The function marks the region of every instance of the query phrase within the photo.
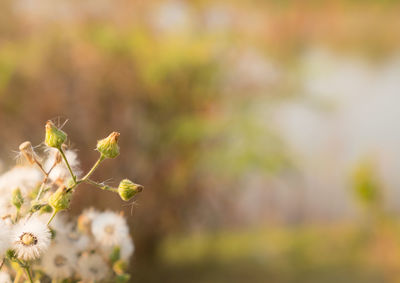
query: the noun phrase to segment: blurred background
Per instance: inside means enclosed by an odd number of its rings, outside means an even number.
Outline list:
[[[45,120],[69,121],[64,128],[80,156],[83,170],[88,170],[98,157],[94,149],[97,140],[115,130],[121,132],[121,154],[117,160],[108,160],[96,173],[95,179],[116,184],[126,176],[146,187],[133,206],[126,206],[118,196],[83,186],[74,198],[71,213],[78,214],[87,206],[124,211],[128,217],[137,250],[131,265],[132,282],[356,282],[400,282],[400,71],[400,2],[387,0],[292,1],[288,0],[213,1],[73,0],[1,0],[0,5],[0,171],[14,165],[13,152],[21,142],[30,139],[35,145],[43,141]]]

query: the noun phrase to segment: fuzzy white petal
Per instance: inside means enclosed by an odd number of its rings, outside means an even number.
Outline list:
[[[12,244],[18,258],[27,261],[36,259],[40,257],[49,247],[51,238],[51,234],[46,224],[35,217],[33,217],[28,219],[19,221],[15,227],[13,233]],[[27,233],[31,234],[35,239],[35,243],[31,245],[24,245],[20,238]]]

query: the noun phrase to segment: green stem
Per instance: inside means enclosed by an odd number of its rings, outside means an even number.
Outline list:
[[[118,192],[118,189],[114,188],[111,187],[100,183],[98,183],[89,179],[85,180],[85,182],[86,182],[93,185],[98,187],[103,190],[108,191],[114,192]]]
[[[51,222],[58,212],[57,210],[54,210],[47,224],[47,226],[49,226]]]
[[[90,170],[80,181],[80,182],[84,182],[85,181],[90,177],[100,164],[105,158],[102,154],[101,154],[99,158]]]
[[[24,269],[30,282],[31,283],[33,283],[32,277],[31,276],[30,269],[27,265],[25,268],[24,266]]]
[[[73,172],[67,159],[61,147],[59,148],[58,149],[63,159],[66,164],[71,175],[73,179],[74,183],[76,183],[76,177]]]

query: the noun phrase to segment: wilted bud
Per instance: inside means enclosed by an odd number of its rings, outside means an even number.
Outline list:
[[[51,207],[57,212],[63,210],[68,209],[69,207],[72,194],[72,191],[68,192],[66,186],[61,186],[63,187],[58,188],[56,192],[55,192],[49,197],[48,202]]]
[[[114,158],[118,156],[119,154],[119,147],[117,142],[120,135],[118,132],[113,132],[106,138],[98,141],[97,146],[97,150],[106,158]]]
[[[121,181],[118,187],[118,193],[123,200],[126,201],[130,200],[132,197],[143,190],[143,186],[134,183],[128,179],[125,179]]]
[[[19,149],[22,155],[27,159],[29,163],[33,164],[36,162],[36,158],[32,145],[30,141],[26,141],[21,144],[20,143]]]
[[[61,130],[56,127],[51,121],[47,121],[46,125],[46,129],[45,144],[50,147],[59,148],[61,148],[62,144],[63,144],[67,137],[67,134]]]
[[[19,210],[23,204],[24,202],[24,198],[22,196],[21,192],[19,188],[18,188],[14,190],[12,194],[12,204]]]

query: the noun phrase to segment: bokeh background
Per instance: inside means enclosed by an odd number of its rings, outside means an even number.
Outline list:
[[[20,142],[30,139],[35,145],[43,141],[45,120],[69,121],[64,128],[80,156],[83,169],[88,170],[96,159],[95,142],[115,130],[121,132],[119,160],[109,160],[96,172],[95,179],[117,184],[122,177],[128,177],[146,187],[133,205],[126,206],[117,196],[88,187],[82,187],[74,198],[71,213],[76,215],[88,206],[106,209],[123,210],[128,217],[136,244],[135,257],[131,264],[132,282],[400,282],[400,52],[400,5],[398,1],[348,0],[316,1],[262,0],[238,1],[50,0],[1,0],[0,6],[0,171],[14,164],[13,155]]]

